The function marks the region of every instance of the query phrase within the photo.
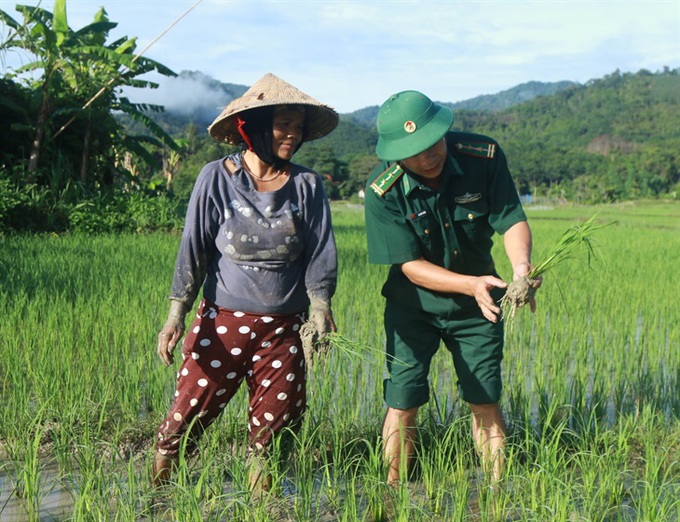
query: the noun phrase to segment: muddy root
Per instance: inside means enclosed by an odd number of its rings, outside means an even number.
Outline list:
[[[504,296],[501,300],[501,307],[503,311],[503,315],[512,319],[520,308],[529,303],[536,293],[536,289],[535,284],[538,282],[525,276],[512,282],[508,287]]]

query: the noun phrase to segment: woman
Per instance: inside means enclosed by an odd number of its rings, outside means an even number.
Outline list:
[[[338,124],[338,113],[269,73],[255,83],[243,96],[231,102],[207,130],[217,141],[243,145],[243,151],[207,164],[199,174],[191,197],[173,279],[168,319],[158,336],[158,355],[167,366],[173,363],[173,350],[184,334],[185,318],[202,287],[203,297],[182,349],[183,358],[172,408],[158,429],[152,477],[155,485],[168,481],[184,436],[191,451],[204,429],[218,417],[245,379],[249,392],[249,453],[254,457],[264,454],[274,435],[286,427],[295,428],[306,407],[306,367],[300,331],[308,313],[307,327],[312,326],[317,341],[336,329],[331,311],[331,299],[336,288],[337,256],[329,207],[319,174],[290,161],[302,143],[328,135]],[[270,486],[256,458],[251,458],[250,485],[252,491],[266,490]]]

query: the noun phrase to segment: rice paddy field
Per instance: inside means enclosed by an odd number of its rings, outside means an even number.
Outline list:
[[[616,221],[595,236],[598,259],[588,264],[586,255],[572,258],[544,276],[535,314],[520,309],[507,336],[502,407],[508,423],[507,474],[501,487],[490,488],[482,473],[471,441],[469,411],[457,396],[452,363],[443,349],[436,355],[430,379],[434,393],[419,415],[418,460],[409,481],[393,489],[386,485],[379,438],[384,408],[381,391],[384,374],[381,288],[387,267],[367,265],[362,209],[343,204],[333,208],[341,269],[333,310],[339,329],[332,354],[309,375],[309,410],[300,433],[290,439],[291,458],[277,458],[284,452],[277,446],[271,459],[275,488],[270,496],[257,503],[248,497],[245,452],[247,400],[243,389],[203,438],[196,454],[183,457],[171,488],[153,492],[149,486],[154,434],[172,399],[176,369],[164,367],[156,355],[156,336],[167,315],[167,300],[179,236],[166,234],[110,236],[21,236],[0,239],[0,520],[97,521],[165,520],[184,521],[350,521],[387,519],[397,521],[678,521],[680,512],[680,311],[678,269],[680,254],[680,205],[675,201],[590,207],[526,208],[534,234],[534,260],[539,261],[565,230],[598,212],[598,222]],[[512,275],[498,239],[495,258],[502,278]]]

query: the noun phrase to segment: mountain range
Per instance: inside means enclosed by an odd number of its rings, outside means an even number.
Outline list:
[[[178,77],[164,79],[162,85],[154,94],[154,103],[165,106],[165,112],[152,115],[154,119],[172,132],[190,123],[194,124],[199,128],[206,128],[219,113],[220,109],[232,100],[242,95],[250,86],[221,82],[202,72],[185,70],[179,73]],[[437,101],[456,110],[499,111],[541,96],[549,96],[567,88],[579,85],[575,82],[565,81],[549,83],[531,81],[495,94],[478,96],[468,100],[452,103],[442,100]],[[366,127],[373,127],[380,107],[376,105],[360,109],[350,113],[341,114],[341,119]]]
[[[634,73],[615,72],[584,84],[566,81],[552,83],[528,82],[498,93],[455,103],[435,100],[454,109],[454,130],[488,135],[497,140],[506,154],[517,186],[521,193],[547,192],[552,197],[591,202],[672,194],[674,198],[680,191],[680,70],[667,68],[654,73],[644,69]],[[350,193],[365,182],[366,170],[375,159],[377,106],[369,106],[350,113],[340,114],[339,126],[330,134],[305,146],[296,156],[302,163],[326,175],[339,184],[340,197]],[[247,90],[247,86],[220,82],[200,72],[184,70],[172,83],[183,99],[178,103],[162,103],[163,95],[158,100],[167,110],[150,115],[173,136],[186,137],[190,123],[204,153],[194,158],[188,158],[184,165],[191,173],[198,170],[193,161],[200,162],[222,153],[221,149],[213,150],[205,130],[224,105]]]

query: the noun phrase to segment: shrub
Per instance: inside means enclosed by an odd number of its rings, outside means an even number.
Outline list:
[[[49,188],[35,185],[23,185],[21,191],[7,169],[0,169],[0,233],[23,232],[55,232],[60,233],[69,231],[89,234],[125,232],[141,232],[178,229],[182,227],[185,208],[183,201],[170,195],[164,191],[125,191],[93,192],[78,184],[68,184],[58,193]]]

